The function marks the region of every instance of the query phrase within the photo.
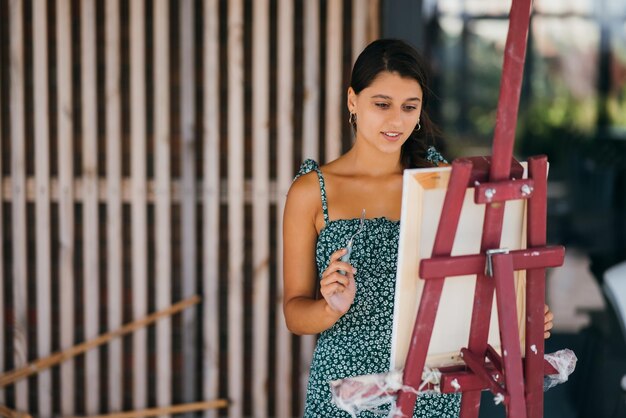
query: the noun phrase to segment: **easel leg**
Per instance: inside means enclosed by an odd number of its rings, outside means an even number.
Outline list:
[[[460,413],[460,417],[465,418],[477,418],[479,413],[480,404],[481,396],[481,391],[469,391],[467,392],[463,392],[462,397]]]
[[[522,368],[522,362],[519,333],[518,327],[510,324],[517,324],[516,300],[512,254],[498,254],[493,256],[493,264],[500,332],[505,382],[508,395],[507,418],[527,418],[524,392],[524,382]]]
[[[544,328],[545,276],[545,268],[527,270],[526,285],[526,333],[525,388],[528,418],[543,418],[543,398]],[[529,176],[534,182],[534,189],[532,197],[528,200],[528,248],[545,246],[546,240],[547,204],[546,200],[547,192],[547,156],[539,156],[529,158]]]
[[[426,281],[417,314],[403,376],[403,384],[415,388],[419,387],[430,341],[443,286],[444,278],[442,277]],[[454,242],[466,189],[471,174],[472,164],[469,160],[458,159],[453,162],[451,175],[433,248],[433,256],[441,256],[450,255]],[[412,416],[417,396],[411,392],[400,391],[397,400],[400,416]]]

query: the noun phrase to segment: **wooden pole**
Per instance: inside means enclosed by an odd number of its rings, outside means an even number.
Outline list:
[[[269,247],[269,211],[270,207],[269,198],[269,96],[269,1],[260,0],[255,3],[253,10],[253,66],[255,70],[253,74],[252,132],[253,136],[253,187],[254,191],[253,210],[253,318],[253,374],[252,381],[254,416],[260,418],[268,415],[268,383],[269,377],[267,361],[269,350],[269,325],[267,313],[269,312],[269,286],[270,282],[269,267],[270,256]]]
[[[147,178],[146,167],[146,132],[145,37],[145,0],[133,0],[130,4],[130,56],[131,152],[132,199],[131,208],[132,234],[132,306],[133,318],[137,319],[146,315],[148,307],[147,245],[147,221],[146,182]],[[133,335],[133,406],[137,409],[145,408],[147,401],[147,331],[143,328]]]
[[[51,244],[50,201],[49,178],[50,174],[49,163],[48,77],[47,22],[47,2],[34,2],[33,7],[33,43],[34,91],[33,98],[35,106],[35,170],[37,195],[36,196],[36,230],[37,324],[37,357],[42,357],[50,354],[51,350]],[[51,372],[43,372],[38,377],[38,410],[42,415],[51,414],[52,410],[52,391]]]
[[[194,4],[193,0],[181,0],[179,4],[179,27],[180,33],[179,56],[181,80],[180,93],[181,174],[181,239],[182,277],[182,296],[186,297],[197,293],[197,278],[196,271],[197,267],[196,200],[196,132],[195,79]],[[183,401],[190,402],[198,398],[195,381],[198,363],[197,346],[197,323],[198,317],[196,311],[192,309],[182,313],[183,375]],[[241,108],[235,117],[240,120],[243,113]],[[241,170],[241,162],[236,169]]]
[[[282,236],[282,218],[286,195],[293,179],[293,93],[293,24],[294,14],[292,0],[278,0],[278,60],[277,125],[278,129],[277,206],[277,268],[278,272],[276,318],[277,358],[276,385],[276,407],[277,415],[283,417],[292,416],[292,400],[293,384],[291,376],[292,369],[291,352],[292,348],[291,339],[292,335],[286,327],[282,306],[283,297]]]
[[[11,219],[12,227],[13,277],[13,334],[14,362],[18,367],[26,363],[28,356],[28,312],[27,239],[26,216],[25,181],[26,170],[25,149],[25,114],[24,69],[23,2],[13,1],[10,5],[10,79],[11,137],[12,215]],[[16,407],[23,410],[28,409],[28,382],[22,382],[16,388]]]
[[[0,405],[0,417],[11,418],[31,418],[31,414],[25,413],[13,410],[3,405]]]
[[[122,250],[123,246],[122,233],[121,161],[122,157],[121,148],[122,135],[121,118],[121,106],[120,9],[119,0],[110,0],[105,3],[106,38],[105,42],[106,64],[105,86],[106,126],[106,183],[104,189],[106,189],[107,219],[107,300],[109,308],[107,312],[107,330],[114,330],[122,326],[123,321],[122,317],[123,311],[121,304],[123,296]],[[122,364],[122,341],[117,339],[110,342],[108,349],[108,386],[109,410],[120,410],[122,406],[122,391],[123,387]]]
[[[203,275],[203,360],[202,364],[203,376],[203,398],[208,399],[217,398],[219,391],[219,375],[220,371],[219,354],[219,261],[220,247],[219,243],[220,179],[220,159],[219,134],[220,130],[219,113],[219,46],[219,7],[218,0],[205,0],[203,5],[204,17],[204,80],[203,139],[203,177],[203,231],[204,247],[203,260],[205,260]],[[203,418],[217,418],[216,411],[206,410]]]
[[[86,0],[81,2],[81,77],[82,155],[82,174],[84,186],[83,225],[83,302],[82,306],[84,318],[85,339],[95,338],[99,333],[99,248],[98,183],[98,147],[97,140],[98,136],[96,62],[96,6],[94,0]],[[99,410],[99,399],[100,393],[99,380],[99,354],[97,350],[93,350],[85,354],[85,406],[87,413],[92,414]]]
[[[353,0],[352,21],[352,64],[356,61],[357,57],[367,44],[367,28],[368,24],[369,0]]]
[[[380,37],[380,0],[368,0],[368,7],[369,11],[367,19],[368,19],[367,28],[367,38],[366,43],[368,44],[372,42]]]
[[[228,406],[228,401],[224,399],[217,399],[217,400],[184,404],[162,407],[153,408],[142,410],[122,412],[105,415],[95,415],[87,418],[139,418],[163,415],[178,414],[203,410],[225,408]]]
[[[304,3],[304,41],[305,45],[304,64],[304,86],[305,92],[303,100],[302,161],[309,158],[319,161],[319,123],[320,113],[319,109],[320,101],[320,69],[319,65],[320,57],[319,49],[320,41],[320,25],[319,20],[320,10],[320,2],[316,0],[310,0]],[[300,392],[304,398],[308,384],[310,366],[317,338],[313,335],[300,336],[300,364],[301,368],[300,381]]]
[[[156,284],[155,288],[157,309],[163,309],[171,304],[172,257],[171,214],[171,170],[170,91],[169,68],[170,59],[169,30],[169,3],[165,0],[158,0],[154,5],[154,45],[158,45],[154,50],[154,82],[155,98],[154,102],[155,126],[155,136],[154,141],[155,157],[155,218]],[[158,406],[170,405],[172,401],[172,327],[170,318],[165,318],[156,325],[157,379],[156,383],[157,401]]]
[[[327,27],[326,50],[326,118],[325,141],[326,146],[325,155],[325,162],[329,162],[339,157],[341,153],[342,134],[341,123],[348,123],[342,120],[341,115],[348,113],[341,108],[341,100],[344,94],[342,83],[342,54],[343,56],[342,39],[343,1],[332,1],[327,3]]]
[[[161,318],[170,316],[198,303],[200,301],[200,297],[196,295],[192,297],[179,302],[166,309],[159,311],[140,319],[127,324],[121,328],[115,331],[105,333],[93,339],[74,346],[66,350],[55,353],[45,358],[34,361],[22,368],[7,373],[0,376],[0,389],[39,372],[63,362],[85,352],[108,342],[114,338],[122,336],[143,328]]]
[[[0,323],[5,324],[7,319],[6,317],[4,303],[4,288],[5,284],[4,267],[4,257],[0,255]],[[2,175],[3,171],[2,168],[2,158],[0,158],[0,237],[4,237],[3,224],[3,210]],[[0,332],[0,373],[5,372],[5,343],[4,332]],[[6,400],[4,391],[0,391],[0,403],[4,403]],[[4,238],[0,238],[0,254],[4,254],[3,245]],[[2,116],[0,111],[0,132],[2,132]],[[0,86],[0,98],[2,90]]]
[[[244,184],[244,104],[243,41],[244,7],[242,0],[233,0],[228,2],[228,136],[228,244],[228,273],[228,367],[229,375],[228,395],[232,402],[229,412],[229,417],[236,418],[243,416],[243,363],[244,359],[243,344],[244,340],[243,329],[243,308],[244,212],[243,188]]]
[[[72,84],[72,71],[71,6],[69,0],[58,0],[56,4],[57,52],[58,92],[57,97],[58,139],[59,195],[59,255],[60,259],[59,282],[60,330],[60,347],[70,347],[75,344],[74,337],[74,254],[75,250],[74,232],[73,123]],[[74,363],[70,361],[61,365],[61,415],[70,415],[74,413],[75,386]]]
[[[304,88],[305,92],[303,102],[303,129],[302,136],[303,160],[309,158],[319,161],[319,122],[320,114],[319,110],[320,100],[320,70],[319,66],[320,58],[319,48],[320,44],[320,34],[319,11],[320,5],[319,0],[309,0],[304,3],[304,42],[305,46],[304,63]]]

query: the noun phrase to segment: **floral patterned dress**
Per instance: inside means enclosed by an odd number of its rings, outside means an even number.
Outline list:
[[[314,353],[306,395],[304,417],[349,417],[348,413],[338,409],[332,401],[329,383],[334,380],[354,376],[383,373],[389,371],[394,297],[400,222],[381,217],[366,220],[362,232],[354,238],[351,263],[356,269],[356,295],[352,307],[333,326],[320,334]],[[340,248],[344,248],[352,235],[358,229],[360,218],[329,220],[324,179],[317,163],[307,159],[302,165],[297,177],[315,170],[319,179],[323,213],[325,225],[319,234],[316,247],[316,261],[319,277],[328,266],[331,254]],[[459,417],[460,395],[423,394],[419,396],[414,415],[421,418],[432,417],[444,418]],[[444,159],[436,152],[430,160],[436,163]],[[378,416],[370,412],[362,412],[359,417]]]

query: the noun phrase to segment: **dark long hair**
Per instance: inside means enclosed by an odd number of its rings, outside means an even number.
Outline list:
[[[427,106],[432,93],[429,88],[427,66],[425,61],[415,49],[404,41],[393,39],[380,39],[369,44],[361,53],[355,63],[352,71],[350,85],[357,94],[369,86],[380,73],[385,71],[396,73],[403,77],[414,79],[418,82],[423,91],[422,106],[420,120],[421,129],[413,131],[401,148],[401,162],[405,168],[430,167],[435,165],[426,159],[426,151],[429,146],[434,144],[435,139],[440,136],[440,131],[430,119],[427,112]],[[356,131],[356,122],[352,126]]]

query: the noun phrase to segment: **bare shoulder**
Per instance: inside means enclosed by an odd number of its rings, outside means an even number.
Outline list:
[[[297,215],[300,217],[310,217],[314,222],[316,213],[321,206],[320,193],[320,188],[317,174],[314,170],[297,178],[292,184],[287,194],[285,210],[285,216],[292,215]]]

